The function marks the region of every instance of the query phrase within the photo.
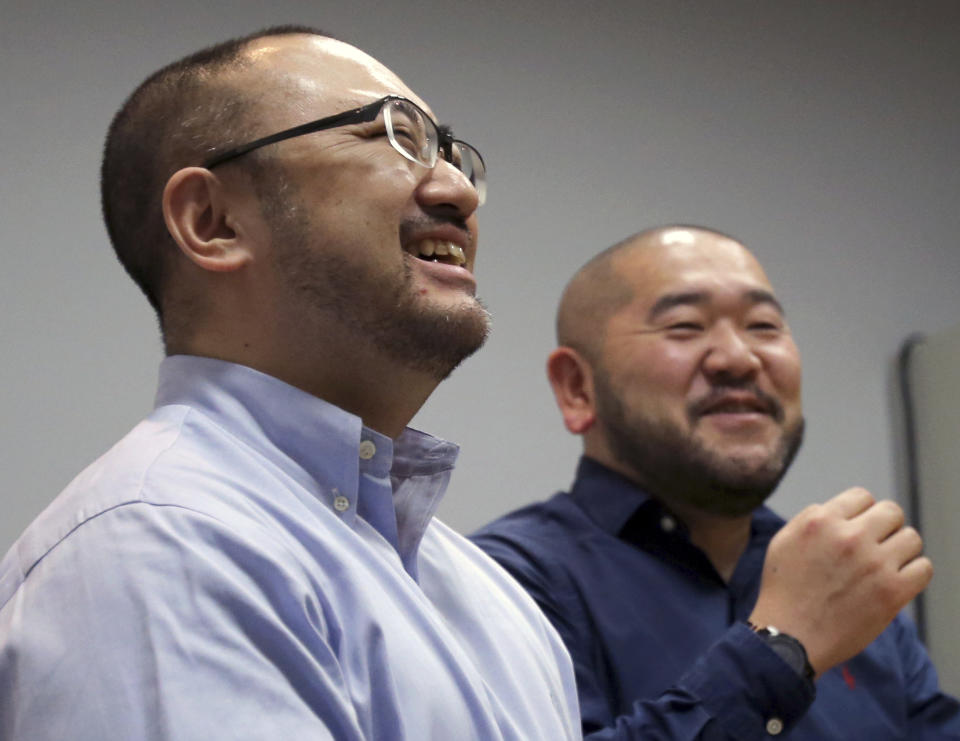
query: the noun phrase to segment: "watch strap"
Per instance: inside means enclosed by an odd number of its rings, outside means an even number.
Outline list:
[[[792,636],[779,630],[771,625],[761,627],[747,621],[748,626],[779,656],[802,677],[812,684],[816,673],[810,663],[805,647],[799,640]]]

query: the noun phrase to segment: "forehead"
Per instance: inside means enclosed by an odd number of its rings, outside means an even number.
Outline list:
[[[318,118],[359,106],[387,95],[394,94],[409,98],[429,112],[429,108],[395,73],[363,51],[343,42],[325,37],[303,34],[259,38],[246,49],[245,56],[249,63],[240,74],[242,84],[251,86],[262,103],[298,117]]]
[[[711,232],[678,229],[657,234],[634,247],[626,250],[616,258],[615,268],[622,278],[630,283],[634,296],[633,307],[650,306],[668,294],[693,292],[702,293],[707,300],[735,297],[747,298],[758,289],[772,293],[772,288],[766,275],[757,261],[745,247],[733,240]]]

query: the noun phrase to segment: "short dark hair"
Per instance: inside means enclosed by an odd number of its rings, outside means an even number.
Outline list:
[[[101,173],[101,202],[108,235],[119,261],[146,296],[163,326],[162,300],[175,245],[165,226],[161,204],[162,193],[169,176],[183,167],[202,163],[214,147],[236,145],[251,129],[251,94],[227,83],[222,72],[243,65],[242,53],[251,42],[268,36],[304,34],[334,38],[325,32],[305,25],[274,26],[205,48],[166,66],[149,76],[128,98],[113,119],[105,141]]]

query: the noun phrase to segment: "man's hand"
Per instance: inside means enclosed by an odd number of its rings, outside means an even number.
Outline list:
[[[817,675],[859,653],[889,624],[896,614],[932,580],[933,563],[922,555],[922,537],[911,527],[904,527],[904,512],[892,501],[877,502],[867,490],[853,487],[824,504],[807,507],[789,522],[771,541],[765,561],[759,597],[749,621],[758,626],[772,625],[802,641]]]

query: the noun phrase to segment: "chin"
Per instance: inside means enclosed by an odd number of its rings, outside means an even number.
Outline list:
[[[773,469],[778,469],[782,467],[785,447],[779,440],[772,444],[730,445],[705,445],[701,447],[707,457],[713,461],[713,466],[719,468],[729,467],[738,471],[759,473]]]
[[[717,513],[736,514],[745,514],[761,504],[772,494],[790,467],[802,443],[804,427],[802,421],[791,430],[785,431],[774,440],[766,444],[741,447],[734,446],[718,449],[699,448],[703,454],[699,461],[705,490],[714,489],[714,496],[709,498]],[[703,498],[700,504],[706,504]]]
[[[414,370],[426,373],[439,381],[445,379],[460,363],[479,349],[487,339],[490,328],[490,315],[481,302],[472,296],[452,307],[443,306],[434,301],[418,301],[415,310],[407,312],[403,331],[395,333],[380,343],[381,348],[402,364]]]

